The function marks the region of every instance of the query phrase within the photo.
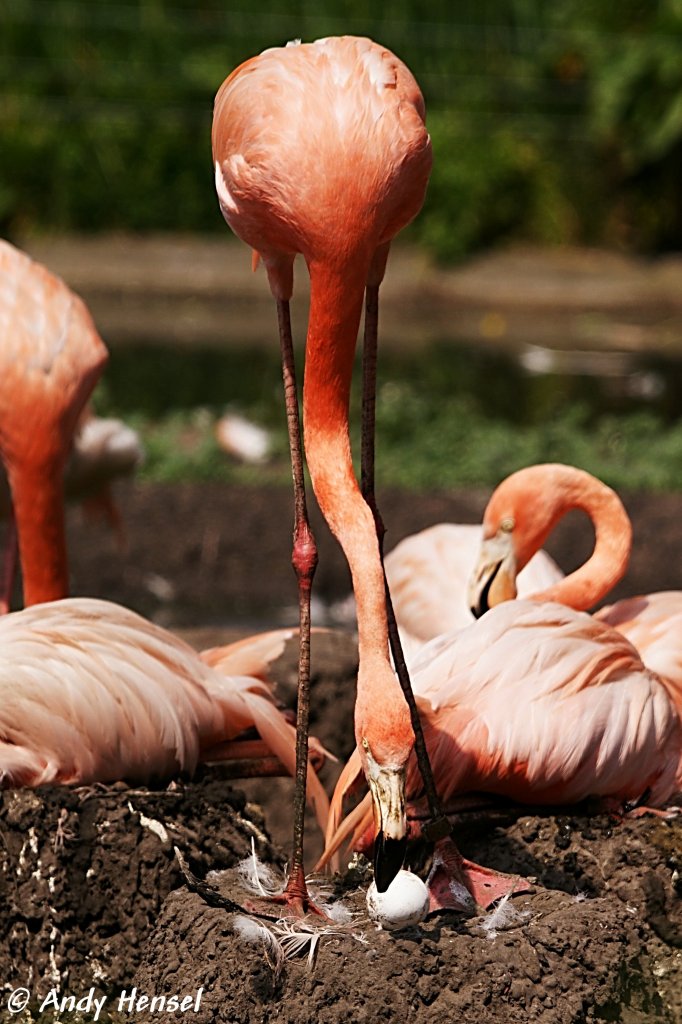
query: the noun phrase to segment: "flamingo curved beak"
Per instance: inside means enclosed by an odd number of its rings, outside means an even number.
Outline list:
[[[374,847],[374,871],[376,888],[380,892],[385,892],[403,865],[407,844],[406,803],[405,798],[406,776],[407,770],[405,765],[394,767],[380,765],[370,757],[369,762],[368,781],[371,793],[376,827],[376,835]]]
[[[469,580],[468,593],[469,606],[473,615],[478,618],[491,608],[504,601],[514,599],[517,593],[516,586],[517,563],[511,533],[499,530],[494,536],[484,539],[482,543],[477,564]]]

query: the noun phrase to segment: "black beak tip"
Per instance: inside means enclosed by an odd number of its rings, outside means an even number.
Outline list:
[[[377,890],[381,893],[385,892],[403,866],[407,845],[407,838],[395,839],[386,836],[380,831],[375,839],[374,856],[374,877]]]
[[[474,617],[478,619],[483,616],[486,612],[490,610],[489,600],[490,590],[495,579],[501,567],[502,563],[500,560],[494,567],[488,577],[484,586],[481,591],[478,602],[475,606],[471,605],[470,609]]]

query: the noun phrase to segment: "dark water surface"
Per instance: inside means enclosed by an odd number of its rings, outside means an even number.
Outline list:
[[[515,353],[501,352],[480,343],[464,345],[447,341],[413,352],[387,350],[379,355],[379,387],[397,381],[436,402],[460,395],[469,395],[486,415],[516,424],[540,423],[568,406],[580,403],[593,416],[647,409],[657,412],[665,422],[672,422],[682,414],[682,362],[655,355],[633,353],[558,351],[530,346]],[[273,345],[220,350],[213,348],[163,348],[156,345],[124,346],[113,350],[102,388],[108,410],[122,414],[138,412],[155,418],[173,410],[205,406],[217,408],[232,404],[248,411],[266,424],[281,419],[282,391],[278,346],[273,338]],[[298,363],[302,377],[303,357],[299,351]]]

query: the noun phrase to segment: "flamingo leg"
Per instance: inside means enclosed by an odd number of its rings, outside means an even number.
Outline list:
[[[374,516],[382,564],[385,527],[377,505],[375,489],[375,418],[378,338],[378,303],[379,283],[369,283],[366,289],[363,358],[361,465],[361,487],[362,493]],[[389,639],[397,676],[409,708],[415,739],[415,751],[426,794],[432,821],[422,829],[424,836],[434,841],[442,839],[450,834],[452,827],[445,814],[437,792],[419,714],[414,697],[408,671],[404,657],[388,584],[384,574]]]
[[[303,844],[308,756],[310,678],[310,602],[312,582],[317,564],[317,550],[307,513],[303,467],[303,458],[289,304],[288,300],[277,299],[277,305],[287,421],[293,480],[295,510],[292,561],[298,584],[300,638],[297,711],[296,763],[292,860],[288,882],[282,897],[282,901],[301,913],[317,910],[308,895],[303,865]]]
[[[2,574],[0,578],[0,614],[5,614],[9,612],[15,579],[18,554],[18,537],[13,507],[11,506],[6,529],[5,544],[5,550],[2,569]]]

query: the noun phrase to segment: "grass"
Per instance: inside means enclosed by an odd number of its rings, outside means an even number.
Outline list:
[[[682,422],[666,425],[656,414],[644,411],[593,418],[585,406],[569,406],[544,424],[511,424],[506,420],[483,415],[468,399],[454,399],[436,408],[405,384],[382,388],[377,402],[377,474],[379,484],[417,491],[444,490],[470,486],[493,487],[504,476],[525,465],[553,460],[581,466],[619,490],[675,491],[682,488]],[[127,418],[140,433],[146,450],[146,461],[138,476],[143,480],[172,482],[219,480],[253,484],[286,485],[291,481],[285,425],[269,426],[272,442],[271,455],[265,465],[254,466],[241,463],[222,452],[213,436],[217,412],[202,408],[174,412],[157,418],[138,414]]]

